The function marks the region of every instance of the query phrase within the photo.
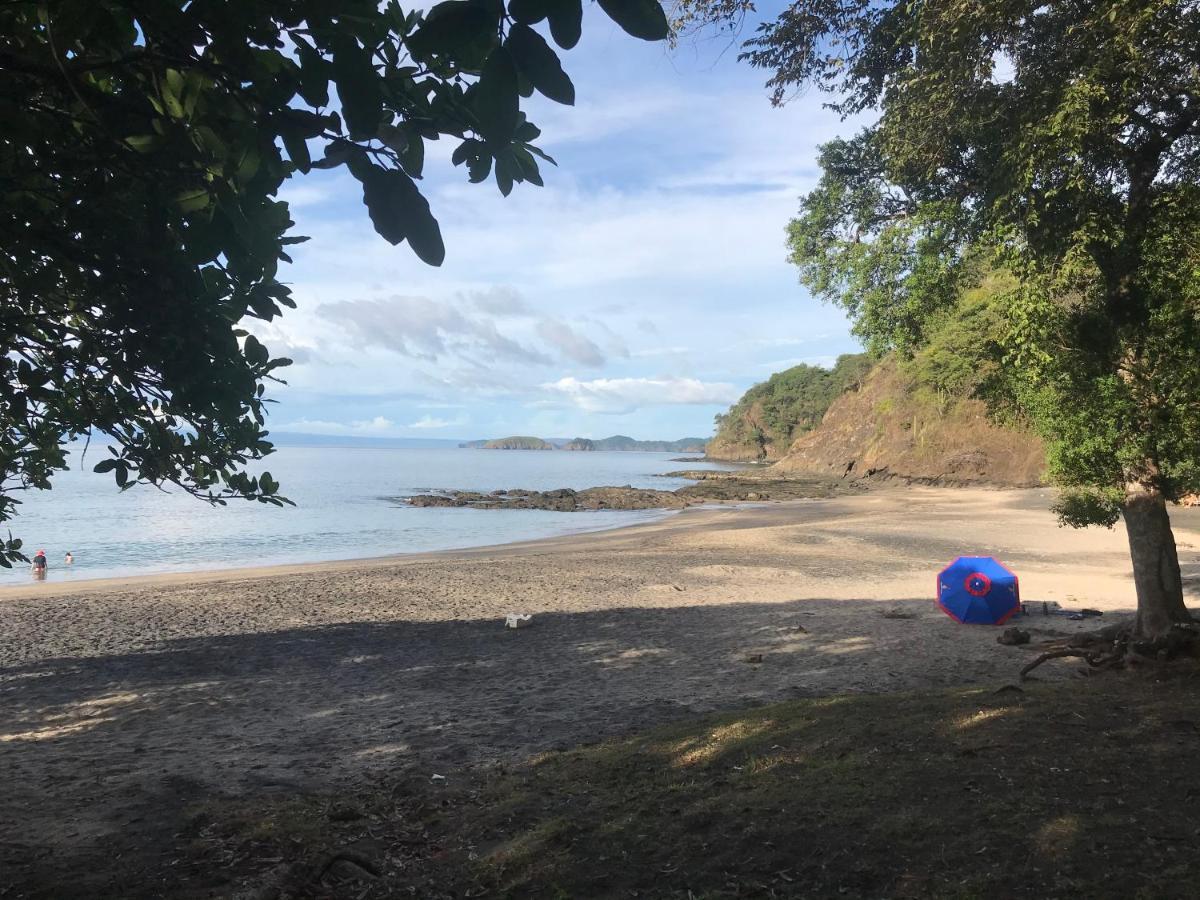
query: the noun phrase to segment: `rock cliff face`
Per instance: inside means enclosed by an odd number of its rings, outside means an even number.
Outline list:
[[[788,447],[770,438],[764,422],[762,403],[750,403],[740,414],[745,427],[735,434],[731,429],[721,428],[705,447],[705,454],[707,458],[741,462],[776,461],[786,454]]]
[[[1039,437],[1025,430],[999,426],[987,416],[983,402],[976,400],[957,400],[945,409],[913,386],[889,359],[876,366],[859,387],[845,393],[832,403],[818,427],[796,439],[785,456],[771,468],[780,472],[873,479],[895,478],[934,484],[986,484],[1024,486],[1041,484],[1044,472],[1044,449]]]

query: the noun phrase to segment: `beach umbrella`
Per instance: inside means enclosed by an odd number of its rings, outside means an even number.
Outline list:
[[[1018,577],[992,557],[972,557],[964,556],[955,560],[940,573],[937,580],[937,600],[943,611],[960,623],[973,624],[1002,624],[1020,610]]]

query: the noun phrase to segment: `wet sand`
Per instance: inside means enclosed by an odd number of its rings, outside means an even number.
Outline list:
[[[443,774],[608,737],[697,713],[802,696],[1012,682],[1031,650],[997,646],[995,629],[954,624],[932,601],[935,573],[958,554],[994,554],[1019,573],[1024,598],[1104,609],[1106,623],[1133,606],[1124,531],[1059,529],[1048,511],[1049,492],[917,488],[882,490],[837,499],[690,511],[651,525],[506,547],[377,560],[0,589],[0,768],[7,784],[0,797],[0,871],[17,872],[59,854],[107,854],[123,842],[162,839],[179,829],[196,798],[330,789],[381,767]],[[1173,511],[1190,604],[1200,603],[1200,509]],[[1025,620],[1037,639],[1094,626],[1058,618]],[[501,627],[508,612],[533,613],[533,626],[515,632]],[[1042,678],[1075,678],[1073,665],[1052,662],[1038,671]]]

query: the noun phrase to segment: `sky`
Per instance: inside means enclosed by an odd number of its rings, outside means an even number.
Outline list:
[[[619,433],[646,440],[711,435],[714,419],[752,385],[798,362],[828,365],[840,354],[859,350],[841,311],[811,299],[785,258],[784,230],[802,195],[815,184],[817,146],[858,127],[821,108],[821,94],[800,95],[782,109],[770,106],[761,73],[738,61],[728,38],[691,38],[674,50],[629,38],[592,5],[586,10],[582,41],[561,57],[577,91],[575,107],[560,106],[535,95],[524,108],[543,133],[537,143],[559,163],[542,166],[545,188],[522,183],[505,199],[491,180],[475,186],[449,160],[455,141],[428,144],[423,190],[441,226],[448,254],[440,269],[424,265],[405,244],[394,248],[373,233],[356,181],[338,170],[294,178],[283,189],[300,234],[311,236],[280,274],[292,287],[298,308],[254,329],[274,354],[293,358],[267,424],[276,431],[386,437],[477,438],[515,434],[597,438]]]

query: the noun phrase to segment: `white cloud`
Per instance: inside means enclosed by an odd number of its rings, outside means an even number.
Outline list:
[[[426,415],[416,421],[409,423],[408,428],[424,430],[442,429],[466,424],[466,419],[463,415],[452,419],[445,419]]]
[[[542,389],[587,412],[604,413],[628,412],[645,406],[668,405],[727,405],[737,400],[740,393],[734,385],[722,382],[704,382],[694,378],[601,378],[583,382],[573,377],[564,377],[557,381],[541,385]]]
[[[394,423],[388,419],[382,416],[377,416],[367,421],[351,422],[351,427],[355,430],[361,432],[380,432],[387,431],[394,428]]]
[[[633,351],[631,355],[634,358],[649,358],[665,356],[672,356],[686,354],[690,352],[690,348],[683,346],[669,346],[665,347],[657,347]]]
[[[562,164],[544,167],[545,189],[523,185],[503,199],[492,184],[472,185],[447,161],[454,142],[430,143],[423,190],[440,222],[449,252],[444,267],[424,267],[405,244],[394,248],[375,235],[361,205],[361,188],[342,173],[319,172],[284,188],[308,242],[297,246],[284,276],[294,287],[298,308],[259,333],[271,351],[305,362],[282,373],[290,385],[271,390],[281,401],[276,414],[347,432],[383,412],[401,432],[437,434],[436,425],[461,414],[477,429],[552,434],[586,432],[592,412],[631,412],[620,428],[630,433],[701,432],[711,419],[711,407],[733,402],[748,384],[797,361],[770,358],[805,354],[822,361],[855,348],[841,310],[812,301],[785,260],[784,226],[816,179],[815,146],[836,134],[850,135],[860,126],[821,109],[821,96],[804,97],[783,110],[771,109],[758,76],[729,59],[688,61],[627,40],[593,4],[596,21],[568,62],[580,99],[571,110],[531,98],[530,117],[544,129],[540,145]],[[553,382],[564,371],[579,377]]]
[[[286,182],[280,192],[279,199],[287,201],[292,211],[323,205],[338,196],[341,190],[349,189],[352,184],[349,179],[344,177],[328,178],[324,184],[316,184],[310,181],[302,181],[297,178],[293,178]]]
[[[816,355],[818,356],[798,357],[774,360],[763,363],[757,364],[758,369],[777,372],[797,366],[802,364],[827,368],[831,368],[836,362],[837,357],[832,355]]]
[[[769,337],[752,339],[741,343],[746,346],[771,348],[799,346],[826,340],[831,336],[824,333],[805,337],[788,336],[784,337]]]
[[[464,292],[464,299],[485,313],[497,316],[526,316],[534,313],[519,292],[510,287],[493,286],[485,290],[480,290]]]
[[[360,345],[382,347],[402,355],[433,362],[449,354],[468,355],[480,353],[526,363],[549,364],[548,356],[501,333],[493,320],[484,316],[470,316],[451,303],[439,302],[420,296],[393,296],[386,299],[345,300],[317,305],[316,314],[343,328]]]
[[[538,323],[537,332],[544,342],[554,348],[566,360],[590,367],[600,367],[606,362],[605,356],[598,345],[563,322],[547,318]]]
[[[274,431],[295,432],[311,434],[346,435],[383,435],[393,431],[396,427],[394,422],[382,416],[376,416],[371,419],[346,423],[323,420],[301,419],[290,422],[271,425]]]

